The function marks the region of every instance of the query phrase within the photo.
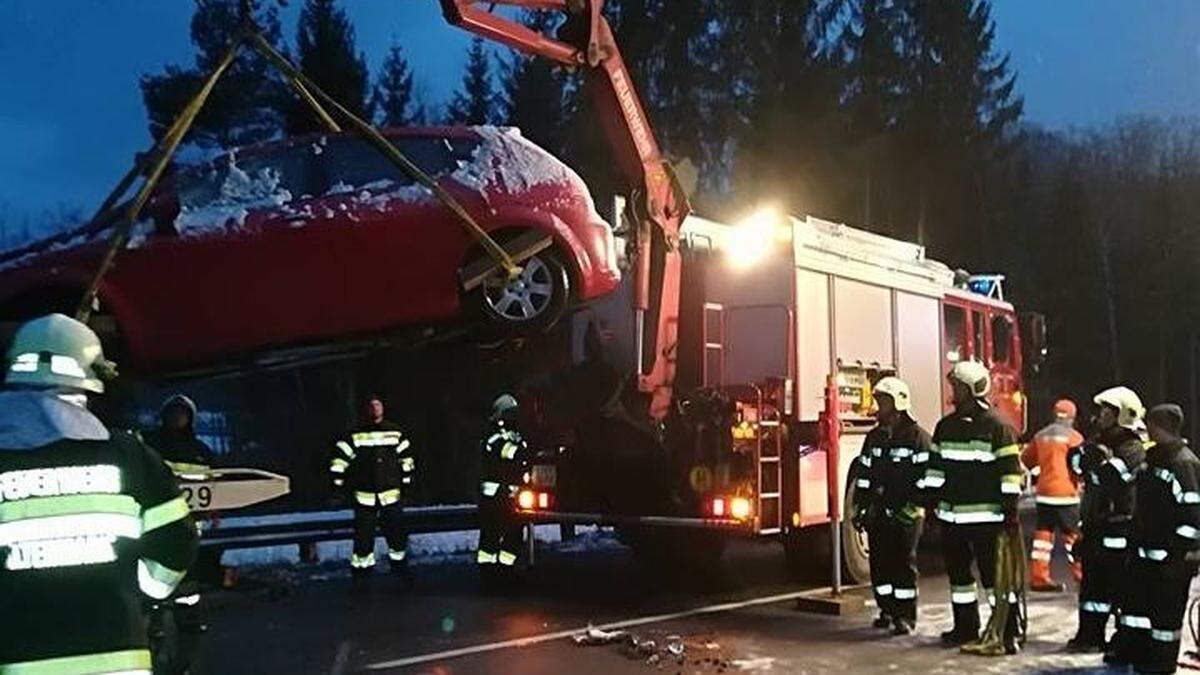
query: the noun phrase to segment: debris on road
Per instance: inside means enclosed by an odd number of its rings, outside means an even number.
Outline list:
[[[669,666],[679,667],[691,666],[687,672],[708,672],[723,673],[736,668],[737,662],[724,653],[723,647],[710,636],[702,638],[690,639],[677,634],[665,634],[654,632],[640,635],[623,631],[607,631],[590,626],[586,631],[573,636],[574,644],[582,646],[617,644],[622,655],[631,660],[642,662],[646,665],[658,669],[665,669]],[[756,667],[761,660],[743,661]],[[762,669],[757,667],[743,669]]]
[[[589,625],[585,631],[576,635],[572,638],[575,644],[581,646],[604,645],[613,643],[626,637],[627,633],[624,631],[605,631],[590,625]]]

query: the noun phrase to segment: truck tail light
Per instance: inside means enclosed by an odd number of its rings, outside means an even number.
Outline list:
[[[517,496],[517,504],[520,509],[525,511],[542,510],[549,510],[552,496],[547,492],[536,492],[533,490],[526,489],[520,491]]]
[[[732,518],[738,520],[747,520],[752,514],[752,505],[751,500],[745,497],[718,497],[711,500],[711,512],[713,517],[720,518]]]
[[[517,501],[519,507],[523,510],[533,510],[536,504],[536,496],[534,492],[530,490],[523,490],[518,493]]]
[[[751,503],[749,499],[742,497],[736,497],[730,500],[729,511],[731,516],[738,520],[744,520],[750,517],[751,513]]]

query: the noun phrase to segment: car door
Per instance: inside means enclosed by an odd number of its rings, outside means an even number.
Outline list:
[[[993,390],[992,399],[1003,416],[1007,419],[1019,430],[1023,430],[1025,426],[1025,403],[1023,394],[1019,389],[1020,358],[1015,319],[1010,312],[995,308],[989,308],[987,315],[990,343],[988,365],[992,374]]]
[[[323,248],[309,237],[284,236],[296,214],[303,212],[318,189],[311,152],[305,147],[280,143],[245,153],[231,153],[206,166],[183,173],[171,182],[172,197],[178,202],[175,217],[157,223],[137,252],[120,257],[120,266],[134,278],[124,285],[132,305],[145,314],[147,350],[164,366],[188,366],[223,356],[251,351],[306,338],[320,313],[302,299],[313,276],[329,278],[329,271],[342,269],[337,249],[323,249],[321,256],[307,253]]]
[[[971,333],[969,330],[970,310],[967,305],[947,297],[943,299],[942,310],[942,320],[943,338],[942,342],[943,372],[948,373],[957,362],[971,359],[973,354]],[[943,377],[943,410],[948,413],[953,410],[953,392],[947,379]]]
[[[459,302],[457,272],[470,241],[458,219],[428,190],[399,169],[390,160],[359,137],[331,138],[320,159],[331,189],[323,206],[344,218],[342,235],[350,263],[344,271],[348,295],[355,310],[345,320],[363,330],[383,328],[398,324],[436,321],[452,317],[457,311]],[[391,139],[404,154],[430,176],[440,180],[455,170],[458,161],[473,149],[471,141],[455,142],[441,136],[396,136]],[[457,188],[450,182],[443,184],[472,214],[481,212],[480,196]]]

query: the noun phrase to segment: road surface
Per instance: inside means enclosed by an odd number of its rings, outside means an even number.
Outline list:
[[[602,539],[560,545],[541,554],[536,574],[528,576],[520,591],[502,595],[483,593],[467,555],[414,567],[416,587],[409,592],[387,574],[383,562],[369,592],[354,592],[345,570],[329,569],[288,572],[296,583],[289,595],[274,601],[264,592],[243,591],[213,595],[198,673],[413,673],[448,674],[496,673],[596,675],[614,673],[826,673],[1103,672],[1099,656],[1066,655],[1059,650],[1075,629],[1074,594],[1033,595],[1030,604],[1030,640],[1021,656],[996,659],[966,656],[938,646],[937,633],[949,627],[948,587],[934,546],[923,551],[918,632],[898,639],[868,626],[875,610],[842,618],[796,612],[795,595],[806,588],[790,580],[779,546],[742,540],[728,550],[721,570],[708,574],[674,572],[664,576],[643,571],[626,548]],[[589,625],[625,629],[642,641],[653,640],[656,648],[638,654],[624,643],[580,647],[570,638]],[[680,642],[685,648],[681,659],[664,648]]]

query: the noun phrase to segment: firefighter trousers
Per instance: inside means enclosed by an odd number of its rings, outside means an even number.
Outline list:
[[[1085,536],[1081,544],[1082,576],[1079,593],[1079,626],[1074,641],[1079,644],[1099,647],[1105,644],[1107,626],[1110,615],[1116,616],[1120,608],[1120,591],[1126,570],[1127,552],[1127,539],[1122,536],[1102,536],[1098,534],[1093,536]]]
[[[479,545],[477,553],[477,563],[482,566],[499,566],[503,568],[512,568],[518,559],[523,539],[522,534],[523,527],[511,504],[511,500],[494,497],[481,499],[478,507],[479,523]]]
[[[978,577],[990,601],[995,581],[996,539],[1002,528],[1000,523],[961,524],[944,524],[942,538],[943,556],[951,587],[951,599],[955,634],[977,635],[980,629],[980,620],[978,606],[978,588],[972,566],[978,570]]]
[[[919,518],[909,524],[893,517],[880,515],[868,527],[868,535],[871,549],[870,564],[871,579],[877,604],[882,614],[897,619],[905,619],[914,625],[917,617],[917,585],[918,571],[916,563],[917,547],[923,527],[923,519]]]
[[[368,506],[356,504],[354,508],[354,542],[351,564],[355,571],[367,571],[375,566],[374,548],[378,524],[382,521],[382,529],[388,545],[388,556],[395,568],[407,564],[407,554],[408,534],[403,522],[403,505],[397,502],[382,506]]]
[[[1061,533],[1064,546],[1073,577],[1078,583],[1081,579],[1082,570],[1074,547],[1078,538],[1079,506],[1075,504],[1058,505],[1038,503],[1036,507],[1036,530],[1033,537],[1030,553],[1030,586],[1035,589],[1051,587],[1055,585],[1051,575],[1051,561],[1057,533]]]
[[[1122,609],[1113,643],[1113,649],[1122,660],[1132,663],[1136,671],[1150,673],[1175,673],[1180,645],[1182,625],[1189,597],[1189,588],[1196,569],[1194,564],[1184,561],[1155,561],[1136,557],[1131,559],[1125,575],[1122,597]]]

